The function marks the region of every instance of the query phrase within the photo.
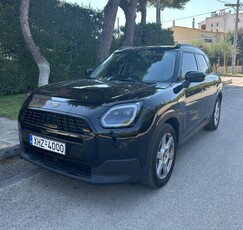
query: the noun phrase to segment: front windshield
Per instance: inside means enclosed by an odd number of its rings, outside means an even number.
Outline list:
[[[96,68],[90,76],[92,78],[99,80],[105,80],[109,81],[113,80],[128,81],[157,82],[171,82],[173,74],[175,62],[175,53],[171,51],[151,50],[143,50],[141,51],[133,50],[130,51],[115,52]]]

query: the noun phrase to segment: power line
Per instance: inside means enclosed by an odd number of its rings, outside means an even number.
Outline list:
[[[220,0],[216,0],[219,2],[226,4],[233,4],[231,3]],[[242,5],[243,3],[240,2],[239,4]]]
[[[220,0],[216,0],[219,2],[226,4],[230,4],[231,3]]]
[[[218,2],[224,3],[224,4],[227,4],[227,7],[228,5],[231,5],[231,7],[236,7],[237,5],[236,4],[230,3],[229,2],[226,2],[221,0],[217,0]],[[243,3],[242,2],[239,2],[239,6],[241,8],[241,11],[243,9]],[[225,6],[226,6],[226,5]]]

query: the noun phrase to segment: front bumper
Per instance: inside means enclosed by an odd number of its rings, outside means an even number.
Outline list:
[[[94,126],[88,123],[87,119],[79,117],[45,111],[33,110],[28,109],[23,111],[20,115],[19,123],[20,153],[20,157],[34,164],[64,175],[86,182],[98,184],[125,183],[131,183],[136,182],[143,178],[146,174],[148,150],[149,143],[151,134],[146,132],[135,136],[133,132],[125,133],[123,129],[115,134],[108,130],[96,130],[90,127]],[[67,153],[63,155],[45,150],[34,146],[29,143],[29,136],[30,134],[53,140],[66,143]]]
[[[131,183],[136,182],[145,176],[145,168],[142,168],[138,159],[109,160],[106,161],[97,167],[92,167],[79,162],[73,160],[65,159],[61,156],[56,157],[51,154],[41,153],[35,152],[34,154],[24,151],[21,147],[20,153],[20,157],[34,164],[58,173],[84,182],[96,184],[103,184],[126,183]]]

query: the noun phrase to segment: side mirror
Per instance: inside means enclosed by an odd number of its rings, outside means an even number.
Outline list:
[[[206,74],[202,72],[196,71],[190,71],[186,73],[185,77],[186,81],[189,81],[190,83],[193,82],[201,82],[205,80]]]
[[[86,70],[85,73],[85,77],[88,78],[89,78],[89,77],[92,73],[94,70],[95,69],[90,68]]]
[[[173,90],[175,94],[176,92],[176,94],[180,92],[183,88],[188,88],[192,82],[201,82],[205,80],[206,74],[202,72],[196,71],[190,71],[186,73],[185,77],[185,81],[181,84],[175,88]]]

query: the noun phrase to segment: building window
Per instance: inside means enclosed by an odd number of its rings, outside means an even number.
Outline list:
[[[204,41],[206,43],[212,43],[212,38],[205,38]]]
[[[217,23],[216,25],[218,28],[219,24],[219,23]]]
[[[206,25],[204,23],[202,26],[201,24],[201,29],[204,30],[206,30]]]
[[[211,24],[211,27],[213,27],[213,24]]]

